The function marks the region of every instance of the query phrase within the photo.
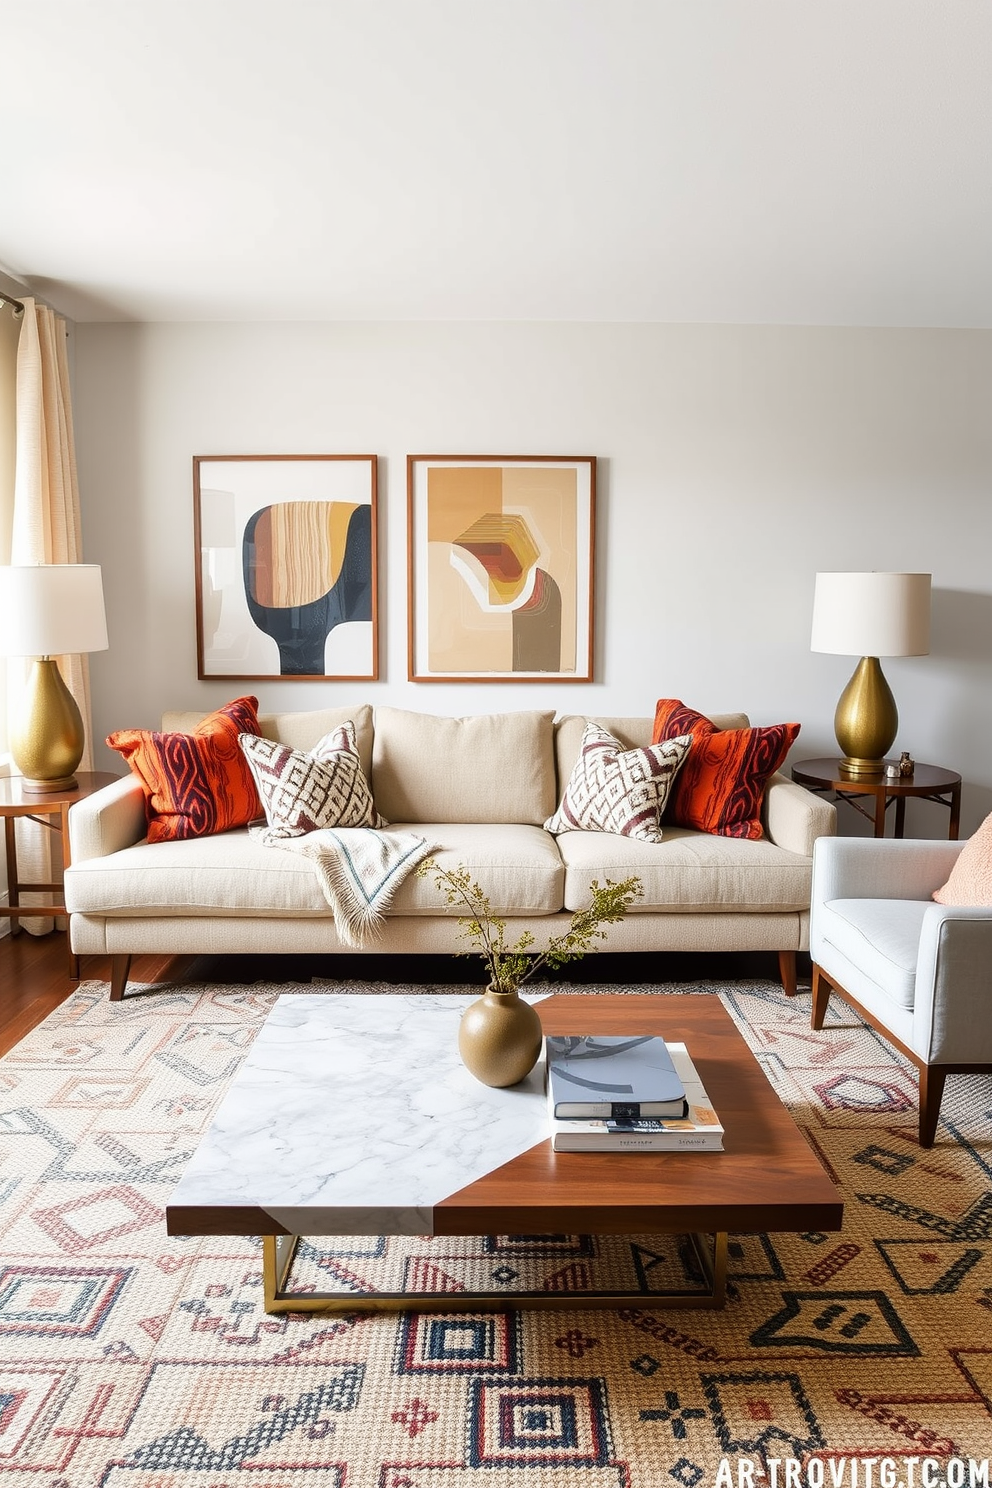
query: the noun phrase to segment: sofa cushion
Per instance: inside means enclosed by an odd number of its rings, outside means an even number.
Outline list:
[[[405,827],[437,845],[432,855],[442,867],[464,866],[489,899],[494,913],[503,916],[547,915],[562,910],[564,869],[553,837],[538,827],[521,824],[437,823],[405,823]],[[445,915],[458,917],[458,909],[449,907],[429,876],[408,875],[395,893],[391,915]]]
[[[567,833],[556,839],[565,867],[564,906],[569,912],[589,906],[591,879],[619,881],[635,873],[641,880],[643,893],[628,913],[743,913],[808,911],[811,885],[811,860],[766,841],[757,842],[720,837],[666,825],[664,840],[655,844],[606,833]]]
[[[372,777],[373,792],[378,810],[391,822],[423,823],[454,822],[522,823],[540,826],[556,807],[553,747],[553,711],[536,711],[460,717],[444,717],[379,706],[375,711]]]
[[[259,842],[244,829],[208,838],[152,844],[143,842],[106,856],[74,864],[66,881],[66,903],[70,913],[141,917],[149,914],[182,917],[192,914],[223,917],[239,914],[285,917],[331,914],[312,864],[294,854]],[[500,915],[545,915],[561,910],[563,869],[553,838],[539,828],[515,824],[406,824],[407,829],[439,845],[434,855],[445,866],[466,865]],[[389,915],[453,915],[431,882],[411,872],[397,890]]]
[[[324,828],[384,827],[386,823],[377,812],[358,754],[353,724],[349,721],[326,735],[307,753],[263,737],[241,734],[238,741],[251,769],[265,813],[269,836],[294,837]]]
[[[353,723],[359,755],[366,779],[371,779],[373,722],[372,707],[366,703],[345,707],[259,715],[257,733],[294,749],[309,752],[322,737],[349,721]],[[179,730],[191,733],[203,716],[202,712],[185,710],[164,713],[162,720],[162,730]]]
[[[931,903],[927,900],[894,899],[836,899],[817,904],[818,935],[859,969],[895,1004],[908,1010],[913,1010],[919,949],[924,917]]]
[[[198,837],[242,826],[262,813],[253,775],[238,744],[239,733],[258,733],[257,699],[251,695],[235,700],[197,722],[191,731],[118,730],[107,736],[107,745],[121,754],[143,785],[149,841],[154,843]]]
[[[602,726],[591,722],[586,725],[579,754],[556,813],[545,822],[545,829],[555,834],[586,830],[621,834],[649,842],[662,841],[661,817],[678,771],[689,751],[691,736],[640,749],[626,749]]]
[[[653,737],[656,741],[691,734],[694,742],[672,793],[668,814],[676,824],[719,835],[756,840],[762,837],[761,807],[766,784],[785,758],[801,727],[797,722],[756,728],[717,730],[712,721],[676,699],[662,699],[657,702]]]
[[[66,880],[66,904],[69,912],[140,918],[150,913],[164,917],[255,915],[272,916],[330,915],[330,910],[312,864],[292,853],[256,842],[244,828],[215,836],[150,844],[147,840],[103,857],[74,864]]]

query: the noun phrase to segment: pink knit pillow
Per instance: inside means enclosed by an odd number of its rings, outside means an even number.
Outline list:
[[[933,900],[942,904],[956,906],[992,906],[992,813],[989,814],[963,847],[946,883],[932,894]]]

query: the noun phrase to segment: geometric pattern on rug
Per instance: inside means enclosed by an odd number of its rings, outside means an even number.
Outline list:
[[[842,1232],[730,1236],[728,1306],[718,1313],[654,1309],[653,1291],[703,1284],[693,1246],[681,1236],[306,1237],[300,1244],[291,1284],[303,1292],[351,1287],[356,1309],[344,1315],[265,1314],[257,1237],[167,1237],[163,1206],[278,994],[328,990],[327,982],[309,988],[176,986],[111,1005],[105,984],[87,983],[0,1062],[0,1482],[43,1488],[233,1488],[235,1475],[260,1488],[711,1488],[723,1460],[766,1468],[771,1458],[797,1460],[803,1481],[853,1487],[853,1464],[889,1457],[907,1488],[908,1458],[928,1456],[951,1475],[989,1457],[992,1425],[992,1079],[950,1076],[934,1148],[917,1147],[914,1072],[848,1010],[831,1005],[824,1030],[809,1030],[809,990],[791,999],[767,982],[622,989],[719,994],[779,1095],[844,1193]],[[479,1288],[506,1293],[500,1313],[417,1313],[417,1292]],[[396,1315],[361,1312],[362,1291],[382,1287],[410,1292],[410,1310]],[[574,1294],[566,1309],[546,1313],[513,1308],[514,1288]],[[605,1283],[628,1286],[632,1298],[612,1311],[582,1310],[582,1292]],[[387,986],[346,983],[344,992],[384,992]]]
[[[96,1269],[36,1266],[0,1266],[0,1334],[25,1333],[35,1336],[91,1336],[98,1331],[121,1290],[132,1274],[130,1267]]]
[[[405,1375],[451,1373],[479,1375],[519,1374],[522,1363],[522,1356],[518,1313],[508,1312],[477,1316],[425,1314],[410,1312],[403,1315],[397,1339],[397,1351],[394,1366],[397,1373]]]

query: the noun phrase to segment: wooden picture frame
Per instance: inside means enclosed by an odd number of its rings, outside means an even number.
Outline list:
[[[408,677],[415,682],[592,682],[593,676],[594,564],[596,457],[409,455],[407,462],[408,512]]]
[[[193,460],[194,526],[198,679],[238,681],[319,680],[376,680],[378,676],[377,571],[377,459],[376,455],[196,455]]]

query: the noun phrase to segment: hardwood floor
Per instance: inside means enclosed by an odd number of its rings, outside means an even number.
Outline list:
[[[6,935],[0,942],[0,1053],[5,1053],[62,1001],[71,991],[74,985],[68,978],[68,958],[64,934],[54,933],[39,938],[23,932],[15,936]]]
[[[0,1055],[7,1052],[73,992],[78,984],[69,976],[69,957],[65,932],[55,931],[40,937],[23,931],[17,935],[0,937]],[[135,957],[135,977],[150,981],[169,979],[173,968],[180,960],[188,964],[189,958]],[[81,973],[85,979],[108,979],[109,961],[95,957],[84,958]]]
[[[378,980],[394,984],[482,984],[485,980],[479,958],[446,956],[412,957],[362,955],[338,956],[292,956],[134,957],[130,978],[147,983],[185,980],[232,984],[256,982],[290,983],[340,979]],[[73,992],[77,984],[70,977],[66,935],[58,930],[40,937],[24,932],[0,938],[0,1055],[7,1052]],[[563,970],[560,979],[574,983],[647,983],[761,977],[778,980],[776,953],[627,954],[599,952]],[[81,975],[84,980],[110,980],[109,958],[87,957],[82,960]],[[800,953],[799,978],[809,980],[809,960]]]

